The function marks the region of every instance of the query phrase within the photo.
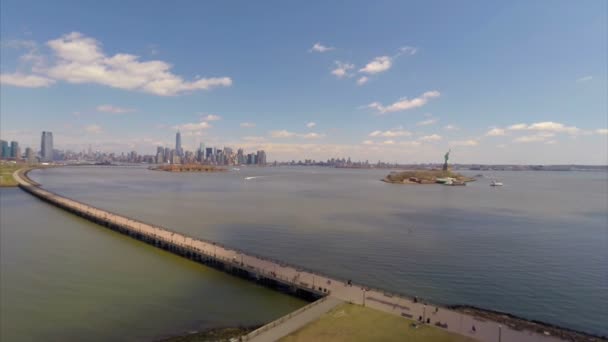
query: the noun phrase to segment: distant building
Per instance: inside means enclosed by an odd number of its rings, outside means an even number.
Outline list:
[[[183,153],[182,148],[181,134],[179,130],[176,134],[176,141],[175,150],[177,155],[181,157],[182,157]]]
[[[20,152],[19,148],[18,143],[17,141],[11,141],[10,146],[10,158],[19,159],[20,159]]]
[[[254,164],[261,165],[266,165],[266,154],[264,150],[260,150],[258,151],[257,152],[256,159],[256,163]]]
[[[241,165],[246,163],[246,160],[244,154],[244,150],[241,148],[239,148],[237,152],[237,164]]]
[[[48,162],[53,160],[53,137],[52,132],[43,131],[42,133],[41,142],[41,151],[40,149],[41,161],[43,161]]]
[[[11,154],[11,150],[8,142],[3,140],[0,140],[1,145],[0,152],[0,159],[5,159],[9,158]]]
[[[29,147],[27,147],[25,151],[26,157],[26,161],[31,164],[36,162],[35,154],[33,149]]]

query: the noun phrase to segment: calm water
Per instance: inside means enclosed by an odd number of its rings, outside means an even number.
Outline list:
[[[608,188],[608,174],[596,172],[510,172],[486,174],[497,177],[506,184],[501,188],[491,188],[487,177],[466,187],[408,186],[387,184],[377,180],[388,172],[384,170],[355,170],[320,168],[243,168],[239,171],[217,174],[185,174],[167,173],[131,167],[71,167],[34,171],[31,176],[50,190],[119,213],[261,255],[275,258],[335,276],[447,304],[468,304],[507,312],[595,333],[608,334]],[[27,210],[34,220],[46,220],[49,211]],[[127,248],[124,253],[135,258],[146,248]]]
[[[149,341],[176,334],[208,327],[262,324],[302,306],[304,302],[205,267],[110,231],[44,203],[18,189],[0,189],[0,341]]]

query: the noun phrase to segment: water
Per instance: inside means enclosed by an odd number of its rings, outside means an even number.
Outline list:
[[[470,304],[599,334],[608,334],[608,217],[608,174],[597,172],[496,172],[465,187],[449,187],[429,185],[396,185],[379,182],[388,170],[356,170],[321,168],[248,168],[226,173],[167,173],[135,167],[71,167],[33,171],[32,178],[51,190],[102,208],[257,254],[281,260],[342,278],[447,304]],[[493,175],[506,184],[500,188],[489,187],[489,179]]]
[[[213,327],[263,324],[306,304],[301,301],[203,266],[147,245],[101,227],[42,202],[18,189],[0,189],[0,341],[149,341],[190,331]]]

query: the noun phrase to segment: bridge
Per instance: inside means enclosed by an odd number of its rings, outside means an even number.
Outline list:
[[[541,342],[562,341],[556,337],[525,330],[517,330],[499,323],[430,304],[408,297],[338,279],[275,260],[251,254],[213,242],[187,236],[163,227],[136,220],[65,197],[44,189],[38,184],[28,178],[29,169],[15,171],[14,176],[21,189],[46,202],[98,224],[146,243],[259,284],[312,301],[323,300],[327,297],[335,303],[342,301],[365,306],[417,321],[421,321],[445,330],[485,342],[505,342],[509,341],[526,342]],[[245,338],[251,340],[258,340],[271,329],[279,329],[292,319],[297,319],[303,310],[298,310],[298,314],[292,314],[259,329]],[[322,307],[314,303],[306,307]]]

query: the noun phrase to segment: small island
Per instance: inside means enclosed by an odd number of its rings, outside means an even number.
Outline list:
[[[443,167],[441,170],[437,169],[425,170],[414,170],[398,172],[393,172],[381,180],[388,183],[405,184],[440,184],[456,186],[459,185],[464,185],[468,182],[474,181],[476,179],[449,171],[448,162],[450,151],[445,154]]]
[[[162,165],[152,166],[148,168],[151,170],[171,172],[223,172],[227,169],[212,165],[192,164],[164,164]]]

